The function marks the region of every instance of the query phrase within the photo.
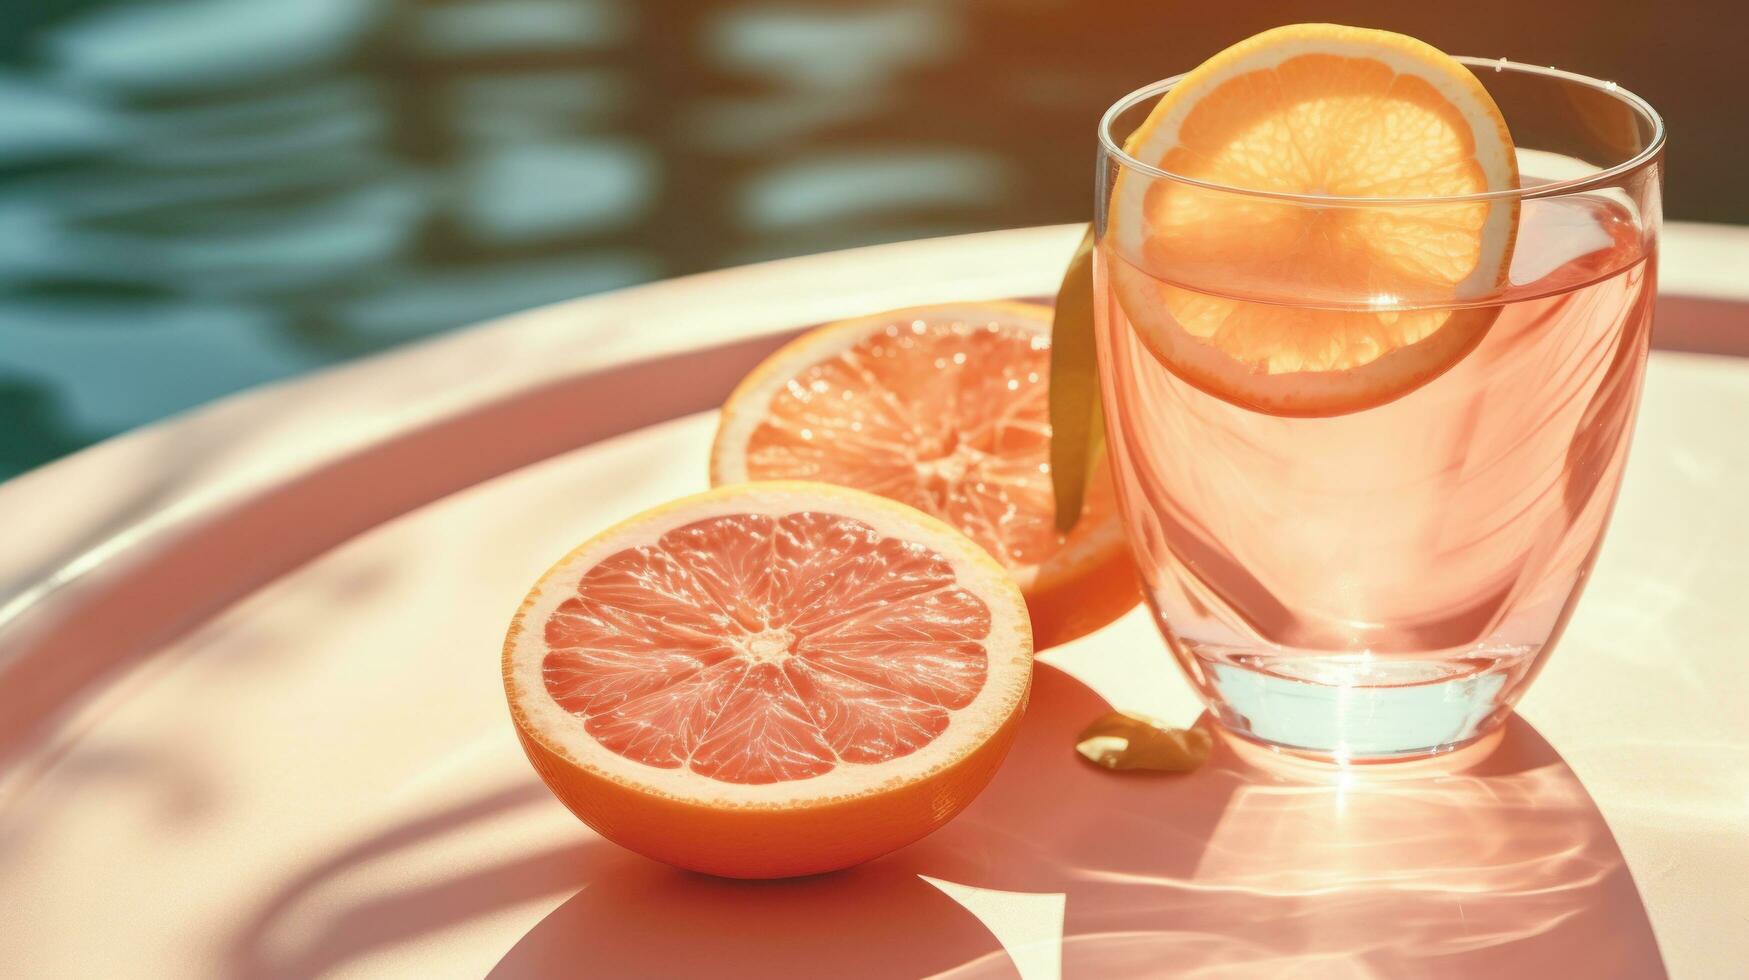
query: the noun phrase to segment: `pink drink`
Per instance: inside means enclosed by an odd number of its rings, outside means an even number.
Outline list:
[[[1230,403],[1181,380],[1144,346],[1109,286],[1110,264],[1124,261],[1105,243],[1096,259],[1096,313],[1110,448],[1120,504],[1158,624],[1188,675],[1224,725],[1265,742],[1355,758],[1403,755],[1457,745],[1493,728],[1515,702],[1567,621],[1595,557],[1619,485],[1647,355],[1655,275],[1654,240],[1626,209],[1599,194],[1525,201],[1506,290],[1487,299],[1499,314],[1475,347],[1444,373],[1401,398],[1350,414],[1321,418],[1276,417]]]

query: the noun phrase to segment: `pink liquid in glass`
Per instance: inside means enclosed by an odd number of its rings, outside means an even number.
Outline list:
[[[1654,281],[1653,248],[1626,211],[1605,197],[1529,200],[1522,212],[1507,291],[1490,299],[1500,312],[1478,344],[1449,370],[1399,399],[1350,414],[1321,418],[1279,418],[1230,403],[1184,382],[1142,344],[1108,284],[1110,264],[1125,261],[1103,246],[1096,258],[1097,319],[1110,449],[1121,507],[1153,610],[1177,658],[1213,710],[1234,730],[1278,745],[1337,746],[1336,755],[1449,747],[1492,727],[1516,700],[1566,623],[1594,560],[1621,476],[1647,354]],[[1357,743],[1331,726],[1364,733]]]

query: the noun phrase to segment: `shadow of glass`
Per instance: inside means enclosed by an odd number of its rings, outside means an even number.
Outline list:
[[[1575,775],[1530,724],[1514,717],[1493,753],[1457,771],[1345,773],[1243,757],[1220,737],[1209,763],[1192,774],[1125,776],[1094,770],[1073,755],[1075,734],[1104,704],[1065,674],[1041,669],[1025,732],[995,783],[966,814],[939,833],[889,860],[936,877],[1005,890],[1066,894],[1062,967],[1066,976],[1172,976],[1463,977],[1660,977],[1665,972],[1643,905],[1608,827]],[[970,965],[955,976],[986,976],[982,966]]]

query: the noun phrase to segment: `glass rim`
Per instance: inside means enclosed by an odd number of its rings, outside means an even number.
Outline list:
[[[1664,119],[1644,98],[1616,84],[1581,74],[1499,58],[1454,57],[1468,67],[1516,71],[1581,85],[1622,101],[1652,123],[1652,135],[1646,146],[1627,160],[1591,174],[1537,185],[1459,195],[1423,197],[1356,197],[1271,191],[1238,187],[1177,174],[1129,155],[1111,133],[1117,117],[1151,98],[1164,94],[1189,73],[1182,73],[1144,85],[1119,98],[1103,114],[1098,125],[1099,148],[1121,166],[1155,178],[1217,192],[1289,203],[1323,206],[1404,206],[1516,200],[1562,196],[1603,186],[1652,164],[1665,145],[1666,131]]]

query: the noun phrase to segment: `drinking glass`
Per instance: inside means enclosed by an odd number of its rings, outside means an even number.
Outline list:
[[[1451,198],[1353,198],[1261,192],[1189,180],[1126,155],[1123,142],[1177,78],[1145,86],[1115,102],[1100,122],[1096,199],[1095,308],[1109,453],[1123,518],[1159,630],[1215,719],[1233,734],[1277,749],[1335,761],[1386,761],[1446,752],[1497,730],[1536,675],[1569,619],[1594,561],[1618,490],[1646,364],[1654,294],[1664,126],[1649,104],[1611,82],[1500,60],[1461,59],[1486,85],[1512,129],[1521,176],[1517,189]],[[1245,312],[1248,323],[1291,325],[1366,311],[1448,325],[1415,344],[1458,344],[1434,358],[1440,369],[1366,408],[1290,413],[1245,404],[1184,365],[1223,354],[1193,338],[1170,365],[1139,336],[1133,318],[1181,317],[1201,296]],[[1207,201],[1207,213],[1263,221],[1275,208],[1311,211],[1324,228],[1377,227],[1469,207],[1504,215],[1513,236],[1507,281],[1469,289],[1375,291],[1306,274],[1292,264],[1234,253],[1231,228],[1178,224],[1173,248],[1144,248],[1124,229],[1162,181],[1179,201]],[[1349,384],[1350,373],[1292,370],[1280,382],[1309,390]],[[1202,234],[1225,237],[1227,248],[1198,248]]]

